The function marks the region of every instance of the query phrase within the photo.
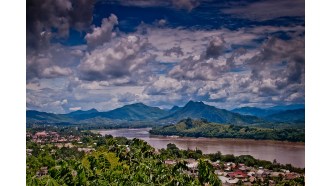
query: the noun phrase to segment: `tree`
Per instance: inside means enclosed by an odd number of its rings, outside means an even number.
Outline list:
[[[198,179],[201,185],[207,184],[207,183],[212,185],[214,186],[218,186],[222,185],[222,184],[218,177],[215,175],[214,170],[214,169],[210,163],[206,160],[204,160],[200,159],[198,165]]]

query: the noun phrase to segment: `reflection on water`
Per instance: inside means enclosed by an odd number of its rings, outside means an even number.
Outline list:
[[[154,136],[149,134],[150,128],[143,128],[141,129],[127,129],[105,130],[98,131],[101,135],[109,134],[116,137],[121,136],[131,139],[134,138],[138,138],[143,140],[147,142],[152,146],[159,149],[162,148],[166,148],[167,143],[172,143],[176,144],[178,148],[185,149],[195,149],[197,148],[203,151],[203,153],[214,153],[219,151],[223,154],[246,155],[244,154],[252,155],[254,158],[272,161],[275,159],[280,163],[284,164],[289,163],[295,166],[300,167],[305,167],[305,147],[304,143],[299,143],[287,142],[255,140],[231,139],[201,138],[175,137]]]

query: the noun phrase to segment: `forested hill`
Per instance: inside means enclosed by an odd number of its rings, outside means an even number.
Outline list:
[[[177,111],[165,117],[160,119],[160,121],[179,121],[186,118],[190,118],[199,119],[203,118],[208,120],[209,121],[221,123],[240,124],[249,124],[262,122],[262,120],[257,117],[253,116],[246,116],[228,111],[228,110],[216,108],[216,107],[205,104],[202,102],[198,102],[190,101],[182,108],[177,109]]]
[[[273,122],[281,122],[300,123],[304,123],[305,121],[305,106],[301,104],[296,105],[280,106],[266,108],[248,107],[244,107],[233,109],[232,112],[238,113],[242,115],[256,116],[266,121]]]
[[[300,141],[302,142],[305,141],[305,134],[304,129],[290,129],[286,128],[278,129],[263,128],[257,127],[247,126],[227,125],[207,122],[206,120],[194,120],[189,118],[181,121],[176,124],[162,127],[155,128],[150,131],[151,134],[158,135],[174,136],[201,137],[229,138],[255,139],[258,140],[270,140],[291,141],[295,142]]]
[[[211,122],[226,124],[241,125],[245,125],[258,124],[259,126],[272,124],[273,123],[293,123],[297,122],[304,123],[304,109],[293,111],[288,111],[276,109],[276,112],[267,112],[269,115],[255,115],[251,114],[245,115],[247,113],[264,112],[260,109],[249,109],[243,108],[234,110],[234,112],[208,105],[202,102],[189,101],[187,104],[182,107],[174,106],[171,110],[166,110],[156,107],[149,106],[142,103],[137,103],[128,105],[112,110],[101,112],[95,109],[92,109],[85,111],[80,110],[65,114],[57,114],[42,112],[31,110],[26,111],[27,120],[27,124],[48,124],[73,125],[77,124],[86,126],[91,125],[101,127],[113,128],[124,127],[148,127],[152,125],[164,125],[176,123],[181,120],[186,118],[201,119],[205,119]]]

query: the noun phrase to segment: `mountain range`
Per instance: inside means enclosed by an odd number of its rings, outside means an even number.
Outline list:
[[[244,107],[238,108],[231,110],[232,112],[248,116],[256,116],[262,119],[267,121],[278,122],[305,122],[305,105],[301,104],[296,104],[294,105],[290,105],[278,106],[266,108],[248,107]]]
[[[58,123],[79,124],[93,122],[108,123],[120,121],[131,122],[153,122],[161,124],[168,124],[175,123],[186,118],[199,119],[203,119],[211,122],[229,124],[239,125],[258,124],[268,122],[304,122],[305,118],[304,107],[290,107],[289,105],[287,110],[284,106],[264,109],[252,107],[242,107],[231,111],[214,107],[201,102],[189,101],[185,106],[181,107],[175,106],[169,110],[165,110],[155,107],[148,106],[142,103],[137,103],[124,106],[110,111],[100,112],[95,109],[84,111],[80,110],[68,113],[69,114],[56,114],[31,110],[26,110],[27,123]]]

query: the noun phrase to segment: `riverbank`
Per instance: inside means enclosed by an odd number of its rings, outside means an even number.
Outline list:
[[[123,129],[101,130],[95,130],[93,131],[104,135],[109,134],[115,137],[125,137],[130,139],[137,138],[144,140],[156,149],[166,148],[167,144],[172,143],[181,149],[199,149],[207,154],[219,151],[223,154],[232,154],[236,156],[243,155],[250,155],[256,158],[271,161],[275,159],[278,162],[284,164],[291,164],[298,167],[305,167],[305,143],[301,142],[273,141],[275,140],[259,140],[228,138],[224,139],[214,138],[204,138],[182,137],[174,137],[154,135],[150,135],[149,132],[150,128],[141,128],[137,129]]]

